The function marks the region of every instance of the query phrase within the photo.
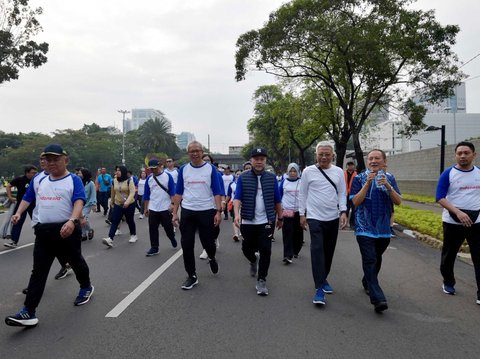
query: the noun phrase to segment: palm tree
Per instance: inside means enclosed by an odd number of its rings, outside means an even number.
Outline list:
[[[171,126],[169,121],[165,118],[159,118],[155,118],[147,121],[139,127],[138,132],[139,136],[138,141],[141,148],[145,153],[150,152],[163,152],[172,155],[176,154],[180,151],[175,142],[175,136],[171,132]]]

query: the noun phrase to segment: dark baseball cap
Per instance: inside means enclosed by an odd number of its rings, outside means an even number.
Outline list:
[[[59,156],[63,155],[67,156],[68,155],[61,145],[57,144],[51,144],[47,146],[41,154],[41,156],[50,155],[54,155]]]
[[[262,156],[268,157],[266,149],[261,147],[257,147],[259,148],[253,148],[251,152],[251,157]]]
[[[160,165],[160,161],[156,159],[153,159],[149,160],[148,164],[148,168],[156,168]]]

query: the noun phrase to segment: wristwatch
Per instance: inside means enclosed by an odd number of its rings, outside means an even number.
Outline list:
[[[75,218],[70,218],[69,221],[72,221],[76,227],[77,226],[81,224],[80,223],[79,219]]]

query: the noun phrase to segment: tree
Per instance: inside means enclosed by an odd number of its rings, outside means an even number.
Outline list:
[[[32,67],[36,68],[47,62],[47,58],[45,55],[48,51],[48,44],[44,42],[40,43],[36,42],[30,39],[42,30],[41,26],[36,17],[41,15],[43,11],[41,7],[31,9],[28,4],[29,0],[4,0],[0,2],[0,84],[18,78],[19,69],[27,67]]]
[[[153,152],[162,152],[167,153],[173,157],[181,151],[176,144],[175,137],[171,132],[171,126],[166,118],[156,118],[146,122],[138,128],[138,140],[140,148],[146,153]]]
[[[413,10],[408,7],[414,0],[292,0],[271,14],[268,22],[259,30],[253,30],[241,35],[237,41],[236,64],[236,81],[244,80],[247,71],[253,69],[262,70],[281,78],[303,79],[319,91],[319,96],[325,100],[331,96],[331,105],[338,105],[342,120],[337,125],[342,135],[335,139],[338,160],[343,161],[348,140],[352,137],[359,167],[364,168],[363,153],[360,144],[359,136],[363,126],[373,112],[393,104],[398,108],[413,110],[415,117],[410,130],[414,133],[424,127],[423,121],[418,121],[421,112],[417,106],[404,106],[413,94],[420,94],[431,102],[447,97],[463,75],[459,70],[457,55],[451,50],[460,27],[450,25],[442,26],[435,18],[434,11]],[[331,106],[330,111],[338,111]]]

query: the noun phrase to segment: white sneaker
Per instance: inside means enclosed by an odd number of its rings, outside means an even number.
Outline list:
[[[204,249],[200,256],[198,257],[201,259],[208,259],[208,255],[205,249]]]
[[[143,219],[144,217],[141,213],[139,216],[139,219]]]
[[[215,241],[216,246],[217,250],[219,247],[219,242],[218,237]]]
[[[102,243],[108,247],[111,248],[113,247],[113,240],[111,238],[107,237],[102,239]]]
[[[129,241],[129,243],[135,243],[138,239],[137,235],[131,235]]]
[[[115,235],[121,235],[122,233],[118,228],[115,233]]]
[[[17,243],[11,240],[8,242],[4,243],[4,246],[10,248],[15,248],[19,245]]]

